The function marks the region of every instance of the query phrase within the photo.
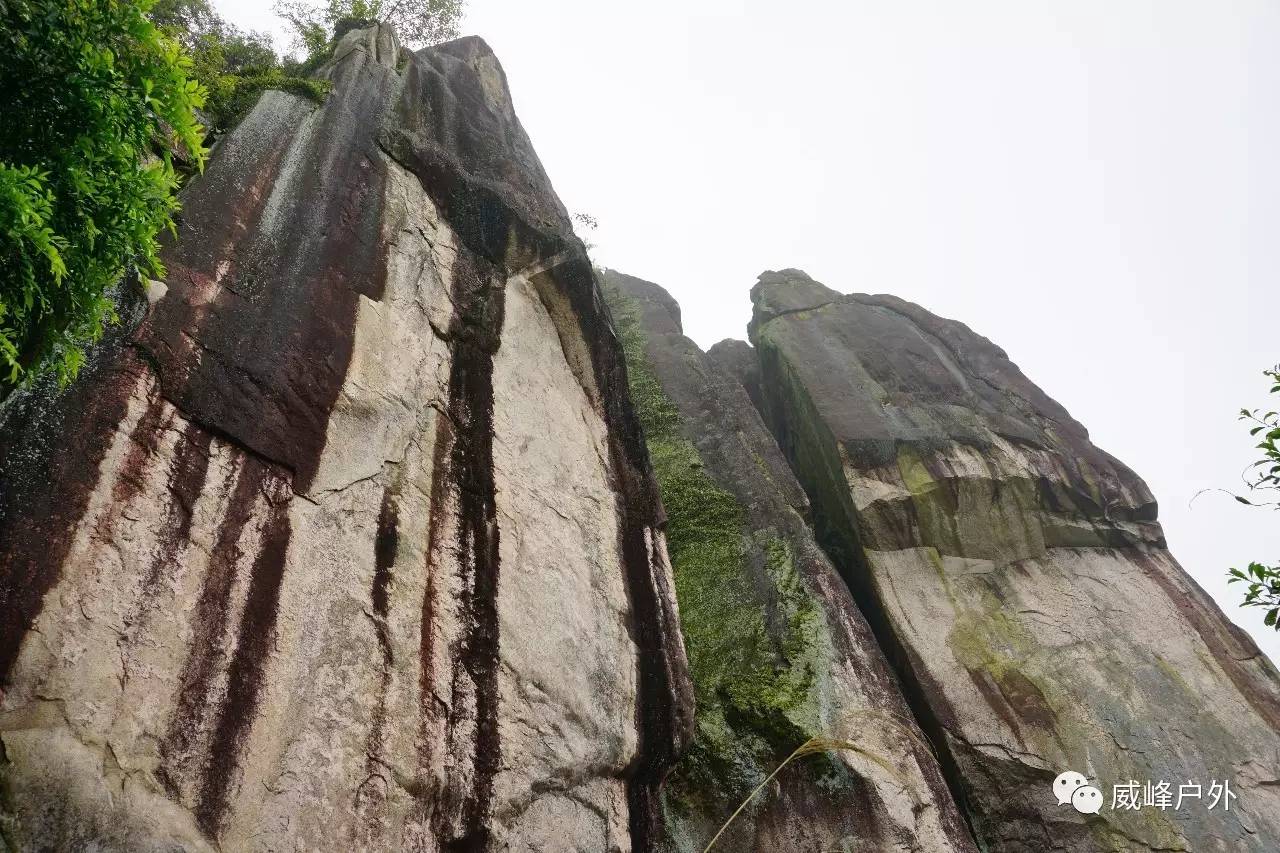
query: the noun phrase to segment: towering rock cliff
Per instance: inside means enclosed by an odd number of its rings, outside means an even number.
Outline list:
[[[71,387],[31,387],[0,403],[0,836],[10,850],[303,850],[699,853],[728,816],[800,744],[821,744],[772,778],[720,839],[717,851],[969,853],[1280,850],[1280,676],[1168,555],[1149,490],[983,337],[891,296],[840,295],[793,270],[761,276],[748,343],[723,342],[704,355],[681,331],[679,306],[656,284],[593,270],[513,111],[503,72],[484,42],[467,38],[411,54],[380,25],[346,32],[321,74],[334,84],[324,105],[268,91],[189,188],[164,283],[120,285],[121,319]],[[1068,769],[1085,775],[1110,802],[1114,785],[1202,785],[1189,803],[1078,811],[1054,797],[1053,780]]]
[[[683,627],[697,696],[697,725],[691,746],[668,783],[665,796],[670,850],[699,852],[741,801],[797,746],[816,736],[858,745],[790,765],[717,843],[725,851],[977,851],[925,739],[914,722],[868,626],[805,522],[807,499],[740,384],[713,364],[681,330],[679,308],[660,286],[607,270],[602,277],[627,354],[629,377],[668,515],[667,529]]]
[[[840,295],[795,270],[764,274],[752,292],[754,364],[738,345],[719,348],[724,365],[737,365],[812,502],[817,530],[898,672],[916,717],[932,739],[982,848],[993,851],[1271,851],[1280,849],[1280,683],[1274,668],[1179,567],[1165,547],[1153,497],[1136,474],[1089,442],[1087,431],[1021,373],[1000,349],[965,327],[890,296]],[[1174,807],[1110,808],[1115,786],[1200,783],[1203,795]],[[1106,806],[1095,816],[1056,803],[1050,785],[1066,769],[1080,772],[1105,792]],[[1237,798],[1211,807],[1210,782],[1225,780]]]
[[[653,850],[659,823],[658,786],[691,728],[691,699],[653,481],[626,391],[625,370],[587,259],[512,110],[503,71],[482,41],[467,38],[410,55],[383,26],[347,32],[323,73],[335,86],[324,106],[268,91],[185,194],[179,238],[165,250],[168,278],[148,291],[151,304],[121,296],[126,320],[69,389],[37,388],[6,401],[0,431],[0,662],[3,676],[0,832],[12,850]]]

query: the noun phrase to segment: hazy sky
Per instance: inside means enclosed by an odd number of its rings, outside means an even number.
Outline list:
[[[1273,2],[1148,0],[957,2],[601,2],[597,0],[471,0],[465,30],[488,39],[506,69],[519,113],[566,207],[598,218],[596,262],[659,282],[681,302],[686,333],[706,347],[724,337],[745,337],[750,288],[761,270],[797,266],[836,290],[895,294],[967,324],[1004,348],[1021,369],[1089,428],[1095,442],[1135,468],[1156,492],[1169,545],[1187,570],[1280,662],[1280,637],[1235,605],[1240,593],[1224,584],[1225,568],[1252,560],[1280,561],[1280,514],[1243,507],[1221,493],[1192,498],[1199,489],[1235,486],[1254,452],[1237,410],[1267,403],[1262,369],[1279,361],[1280,287],[1280,5]],[[273,25],[265,6],[248,0],[214,0],[225,16],[252,29]]]

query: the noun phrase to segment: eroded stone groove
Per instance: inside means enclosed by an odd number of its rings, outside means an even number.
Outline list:
[[[692,736],[694,703],[682,641],[672,642],[679,637],[679,622],[664,544],[660,543],[661,504],[641,426],[628,389],[627,369],[612,321],[588,259],[577,255],[531,278],[543,295],[551,290],[551,283],[567,302],[579,336],[588,344],[589,386],[609,426],[609,449],[611,468],[623,513],[620,520],[619,541],[633,619],[630,628],[637,647],[637,732],[640,739],[636,762],[627,781],[630,832],[634,851],[641,853],[655,849],[663,835],[659,790],[675,761]]]
[[[812,522],[816,540],[836,568],[871,630],[879,649],[891,666],[914,721],[929,742],[943,781],[969,833],[981,843],[983,839],[973,826],[969,789],[954,756],[948,747],[947,730],[955,726],[956,716],[939,685],[930,682],[929,677],[912,657],[912,653],[894,633],[869,583],[870,573],[855,531],[832,515],[816,488],[810,495],[812,502]],[[779,437],[780,444],[794,452],[794,446],[784,438],[785,430]],[[806,486],[814,489],[811,480]]]
[[[365,769],[367,777],[357,793],[357,810],[363,813],[366,842],[376,839],[381,833],[380,810],[385,808],[385,791],[380,795],[369,783],[376,779],[384,785],[388,784],[382,758],[386,725],[386,711],[394,664],[394,654],[389,623],[391,585],[393,581],[393,570],[399,547],[398,510],[399,491],[392,486],[383,490],[374,543],[374,570],[370,596],[374,627],[381,664],[377,697],[365,746]]]
[[[370,597],[373,608],[372,616],[382,664],[381,687],[368,747],[369,761],[373,762],[381,747],[380,741],[384,723],[386,693],[393,661],[393,654],[387,621],[389,612],[389,589],[392,579],[392,570],[399,544],[397,521],[396,493],[388,489],[383,492],[374,547],[374,574]]]
[[[870,629],[878,649],[891,666],[914,721],[929,742],[943,780],[970,834],[982,844],[982,836],[974,828],[968,787],[948,743],[947,731],[957,728],[957,718],[939,684],[931,683],[926,671],[893,630],[873,586],[872,575],[856,528],[851,522],[853,510],[848,504],[843,470],[831,460],[840,458],[830,431],[817,414],[803,387],[781,381],[787,369],[771,349],[756,347],[757,365],[738,375],[741,382],[761,383],[756,405],[764,404],[761,414],[807,494],[812,528],[818,544],[834,565]],[[818,308],[819,304],[803,308],[791,308],[768,316],[768,320]],[[911,520],[890,519],[902,535],[910,535]],[[815,452],[818,447],[831,452],[825,460]],[[746,367],[739,359],[738,370]]]
[[[627,784],[630,834],[635,851],[652,851],[660,837],[660,816],[659,789],[683,744],[671,736],[674,728],[682,722],[679,717],[680,709],[674,706],[670,673],[661,653],[666,638],[659,633],[664,615],[652,580],[666,569],[659,562],[651,543],[652,529],[646,525],[657,502],[645,504],[641,500],[654,497],[651,485],[632,481],[627,490],[631,497],[623,517],[619,539],[628,583],[629,600],[637,621],[633,636],[638,649],[638,679],[640,692],[637,703],[638,759]],[[620,449],[613,451],[616,461],[622,461]]]
[[[678,637],[669,573],[654,537],[660,511],[644,445],[626,390],[625,369],[589,262],[580,249],[554,196],[509,184],[510,167],[494,157],[499,150],[484,143],[484,134],[506,139],[511,148],[501,155],[516,159],[542,182],[547,181],[513,116],[495,116],[478,74],[467,73],[459,60],[475,61],[477,41],[464,39],[433,52],[425,63],[410,66],[395,128],[381,139],[384,150],[416,175],[460,240],[478,261],[514,272],[536,266],[530,278],[565,340],[585,342],[584,364],[573,362],[574,345],[565,347],[580,381],[608,424],[611,471],[622,511],[619,539],[632,615],[631,631],[638,650],[637,730],[640,742],[637,759],[627,781],[631,842],[636,853],[652,849],[659,820],[657,790],[692,725],[691,704]],[[440,427],[447,434],[461,431],[461,422],[450,405],[452,425]],[[428,631],[424,628],[423,666],[429,665]],[[451,325],[450,338],[458,341],[459,330]],[[432,140],[452,141],[451,147]]]
[[[493,273],[482,265],[460,259],[453,269],[453,299],[456,311],[450,330],[453,348],[449,386],[449,417],[453,424],[449,473],[456,487],[457,519],[455,551],[461,583],[460,607],[465,625],[455,656],[463,665],[455,671],[455,696],[465,691],[456,684],[459,678],[466,677],[474,694],[474,741],[470,751],[473,768],[470,789],[462,802],[462,825],[442,839],[446,849],[467,853],[480,853],[488,848],[494,777],[502,760],[499,736],[497,674],[499,636],[497,606],[499,575],[499,530],[496,516],[493,465],[493,355],[499,345],[503,316],[503,292]],[[459,721],[450,718],[449,741],[459,740]]]
[[[498,730],[498,626],[499,532],[495,509],[493,463],[493,355],[498,348],[503,320],[503,290],[494,263],[505,260],[504,255],[472,254],[478,241],[494,241],[505,209],[494,197],[478,214],[480,221],[459,220],[459,208],[469,213],[477,210],[475,200],[462,194],[468,188],[455,168],[446,168],[439,159],[421,156],[419,145],[398,148],[394,153],[411,169],[468,251],[460,252],[451,272],[453,313],[446,333],[452,347],[447,406],[437,428],[427,551],[428,577],[422,608],[420,693],[424,720],[435,716],[433,659],[435,626],[433,616],[437,571],[443,568],[440,535],[448,517],[456,514],[450,560],[456,560],[460,586],[459,608],[464,622],[463,634],[454,642],[452,692],[455,699],[446,722],[444,740],[452,753],[473,725],[470,776],[466,793],[450,792],[445,798],[449,805],[431,810],[437,840],[448,850],[481,851],[488,847],[494,778],[502,759]],[[435,114],[445,93],[435,75],[424,90],[414,83],[423,75],[411,73],[403,102]],[[432,760],[430,737],[420,735],[423,762]],[[457,701],[460,696],[471,697],[471,705]]]
[[[193,521],[194,505],[204,487],[210,461],[213,435],[188,422],[184,427],[171,467],[169,490],[171,497],[167,510],[166,536],[162,540],[144,581],[142,599],[148,601],[161,580],[164,572],[170,569],[182,548],[188,545]]]
[[[431,729],[440,712],[435,694],[437,674],[435,665],[437,621],[438,575],[447,569],[447,560],[442,551],[445,529],[450,520],[449,464],[454,441],[452,420],[447,411],[437,419],[434,440],[424,570],[423,596],[420,611],[420,623],[418,699],[420,715],[416,744],[418,766],[425,768],[430,766],[438,750]],[[420,805],[423,815],[430,815],[430,804],[423,796]]]
[[[639,421],[628,389],[626,365],[607,308],[602,301],[594,272],[585,258],[571,260],[549,271],[567,296],[583,340],[590,342],[589,357],[593,383],[602,402],[609,429],[610,462],[623,508],[619,536],[629,602],[633,612],[632,636],[638,648],[637,730],[639,737],[638,759],[627,782],[630,833],[636,853],[653,850],[663,837],[659,791],[674,762],[691,737],[693,725],[693,699],[682,642],[671,645],[679,630],[665,549],[658,541],[658,520],[662,518],[661,504]]]

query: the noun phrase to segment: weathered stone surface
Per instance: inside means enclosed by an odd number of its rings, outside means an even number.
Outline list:
[[[101,348],[76,385],[15,394],[0,415],[0,665],[3,669],[0,831],[12,849],[185,850],[651,851],[659,824],[658,786],[692,726],[692,704],[654,482],[626,391],[624,366],[591,268],[513,112],[501,68],[482,41],[467,38],[402,58],[393,33],[380,26],[346,32],[325,72],[336,87],[323,107],[272,91],[220,145],[207,172],[186,191],[179,239],[165,250],[167,288],[153,306],[134,298],[133,321]]]
[[[862,615],[806,525],[807,499],[742,387],[682,334],[676,303],[660,286],[607,270],[601,275],[627,348],[632,385],[662,490],[681,613],[698,700],[698,721],[693,745],[670,779],[665,795],[670,850],[698,853],[742,799],[797,746],[814,736],[853,741],[864,752],[838,751],[792,764],[717,843],[724,850],[976,851],[969,831]],[[729,507],[728,513],[708,512],[715,504]]]
[[[892,296],[839,295],[794,270],[764,274],[752,292],[756,312],[749,332],[759,358],[765,417],[812,500],[816,526],[900,673],[917,717],[938,746],[953,787],[962,791],[981,846],[992,851],[1280,850],[1280,684],[1275,669],[1182,570],[1165,548],[1151,493],[1132,471],[1090,443],[1086,430],[1026,378],[1000,349],[959,323],[942,319]],[[1051,797],[1051,780],[1066,768],[1081,772],[1102,789],[1110,806],[1114,784],[1200,781],[1207,797],[1176,809],[1105,809],[1087,817]],[[1210,780],[1228,780],[1238,799],[1210,811],[1207,796]]]
[[[762,410],[763,400],[760,384],[760,373],[759,362],[751,345],[744,341],[733,339],[725,339],[712,346],[707,352],[707,356],[725,375],[735,378],[742,386],[757,409]]]
[[[853,744],[790,765],[722,838],[716,850],[973,851],[1280,850],[1280,676],[1168,555],[1149,490],[986,339],[892,296],[840,295],[794,270],[762,275],[749,337],[701,351],[681,333],[679,306],[658,286],[610,272],[613,312],[513,109],[502,69],[483,41],[468,38],[409,54],[385,26],[347,25],[325,74],[335,87],[324,106],[272,91],[218,147],[208,171],[186,190],[179,237],[163,250],[169,273],[145,291],[123,282],[117,300],[122,316],[69,389],[46,384],[11,395],[0,408],[0,835],[11,850],[694,851],[783,757],[815,734]],[[1065,768],[1083,772],[1105,792],[1125,782],[1201,783],[1205,797],[1176,809],[1114,809],[1089,818],[1056,803],[1049,784]],[[1209,783],[1227,780],[1236,798],[1210,810]]]

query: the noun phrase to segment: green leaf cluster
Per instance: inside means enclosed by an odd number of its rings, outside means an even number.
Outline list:
[[[0,0],[0,102],[5,105],[0,131],[0,395],[50,369],[64,381],[74,376],[83,360],[83,346],[98,338],[115,312],[103,292],[130,268],[146,279],[163,276],[156,237],[161,229],[173,227],[178,182],[173,157],[187,158],[197,170],[204,165],[203,133],[193,111],[204,103],[205,90],[192,76],[192,64],[177,41],[147,18],[148,0]]]
[[[1236,500],[1247,505],[1280,509],[1280,499],[1275,494],[1280,491],[1280,412],[1242,409],[1239,418],[1251,424],[1250,435],[1259,441],[1255,448],[1262,452],[1262,457],[1251,465],[1244,479],[1253,497],[1235,496]],[[1230,568],[1228,583],[1242,582],[1249,584],[1242,606],[1266,608],[1265,625],[1280,630],[1277,620],[1280,615],[1280,566],[1269,566],[1253,561],[1246,570]],[[1280,394],[1280,365],[1262,372],[1269,381],[1271,394]]]
[[[1273,492],[1280,491],[1280,412],[1242,409],[1239,418],[1251,423],[1250,435],[1260,441],[1255,447],[1263,452],[1263,456],[1251,466],[1246,482],[1250,489],[1256,493],[1261,490]],[[1271,394],[1280,393],[1280,366],[1263,372],[1271,383]],[[1266,505],[1280,507],[1280,499],[1272,497],[1261,501]],[[1257,502],[1241,498],[1242,502],[1253,504]]]
[[[1245,571],[1235,568],[1230,569],[1228,583],[1243,582],[1249,584],[1242,606],[1262,607],[1268,609],[1263,623],[1269,627],[1277,627],[1277,618],[1280,613],[1280,567],[1267,566],[1253,561]]]
[[[331,87],[327,81],[306,79],[319,63],[304,67],[279,60],[268,33],[245,31],[225,21],[213,11],[206,0],[157,0],[149,16],[168,34],[182,44],[192,58],[192,75],[208,91],[204,111],[212,131],[224,132],[230,129],[252,108],[264,90],[276,88],[321,102]]]

